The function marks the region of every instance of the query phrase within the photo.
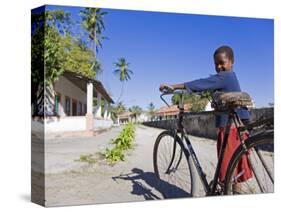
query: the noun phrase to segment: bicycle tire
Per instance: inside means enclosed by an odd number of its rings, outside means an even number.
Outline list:
[[[189,153],[184,147],[183,143],[177,134],[176,136],[174,131],[164,131],[158,136],[155,142],[153,152],[153,162],[154,170],[156,177],[158,181],[158,187],[164,198],[170,198],[191,197],[196,195],[197,191],[197,184],[196,171]],[[163,138],[168,138],[169,145],[176,146],[174,161],[169,171],[173,169],[170,173],[165,173],[165,171],[169,166],[171,161],[165,159],[167,163],[164,168],[160,167],[161,152],[160,145],[165,145],[164,142],[168,142]],[[186,175],[181,177],[185,170]],[[168,157],[172,158],[170,153]],[[167,149],[171,153],[171,150]],[[179,182],[180,180],[185,182]],[[177,153],[177,148],[179,150]]]
[[[230,161],[226,174],[224,188],[224,194],[228,195],[235,194],[243,194],[266,193],[270,193],[274,192],[274,144],[273,140],[274,134],[273,130],[269,130],[258,134],[251,137],[245,140],[245,145],[247,149],[250,153],[249,154],[244,150],[242,145],[239,146],[233,155]],[[252,178],[240,184],[238,191],[233,188],[234,182],[233,174],[234,174],[236,166],[237,166],[240,160],[246,154],[249,163],[252,170]],[[263,160],[260,159],[263,158]]]

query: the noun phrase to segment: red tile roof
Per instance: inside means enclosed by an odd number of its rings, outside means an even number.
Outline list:
[[[118,115],[119,119],[127,119],[132,116],[132,113],[130,112],[125,112],[123,113]]]

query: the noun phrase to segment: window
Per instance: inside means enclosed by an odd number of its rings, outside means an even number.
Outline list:
[[[65,114],[68,116],[70,116],[70,98],[66,96],[65,99]]]
[[[74,99],[72,99],[72,114],[73,116],[77,116],[77,101]]]
[[[61,98],[60,94],[57,93],[55,96],[55,100],[54,111],[54,115],[60,115],[60,104]]]
[[[77,114],[78,116],[82,115],[82,104],[79,100],[77,107]]]

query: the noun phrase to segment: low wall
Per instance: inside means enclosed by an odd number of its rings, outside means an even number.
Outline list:
[[[215,117],[213,112],[211,111],[206,111],[208,112],[191,113],[187,113],[185,114],[183,123],[185,128],[189,134],[196,136],[204,137],[209,138],[216,139],[217,135],[217,130],[215,127]],[[147,126],[158,128],[167,129],[176,129],[177,119],[172,119],[170,120],[164,120],[158,121],[144,122],[143,124]],[[252,121],[255,121],[259,119],[264,118],[272,117],[274,112],[273,108],[261,108],[259,109],[255,109],[251,110],[251,115]]]
[[[94,118],[93,121],[93,130],[104,129],[112,127],[113,123],[113,121],[112,120],[102,119],[98,119]]]
[[[84,116],[71,116],[69,117],[46,117],[44,120],[40,119],[33,119],[31,120],[31,124],[32,132],[35,133],[42,133],[40,134],[48,133],[69,132],[77,132],[86,131],[86,117]],[[93,130],[106,129],[112,127],[113,123],[113,121],[112,120],[102,119],[98,119],[94,118],[93,121]]]
[[[84,116],[70,116],[72,117],[67,117],[59,118],[55,117],[49,118],[45,118],[45,132],[48,133],[58,132],[79,131],[85,131],[86,129],[86,117]]]

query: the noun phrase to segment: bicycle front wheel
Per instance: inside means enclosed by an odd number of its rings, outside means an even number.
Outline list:
[[[157,138],[154,146],[153,157],[154,172],[158,180],[158,185],[159,191],[163,194],[164,198],[170,198],[191,197],[195,192],[196,188],[195,177],[195,173],[192,161],[190,156],[187,150],[185,149],[181,140],[175,132],[171,131],[163,131]]]
[[[274,190],[274,154],[273,131],[268,131],[263,133],[253,136],[245,140],[245,144],[248,151],[245,151],[241,145],[234,154],[229,164],[228,170],[226,174],[225,183],[224,194],[245,194],[268,193],[272,193]],[[239,178],[243,175],[243,171],[240,173],[237,172],[240,160],[246,156],[251,170],[251,177],[246,180],[239,181]]]

